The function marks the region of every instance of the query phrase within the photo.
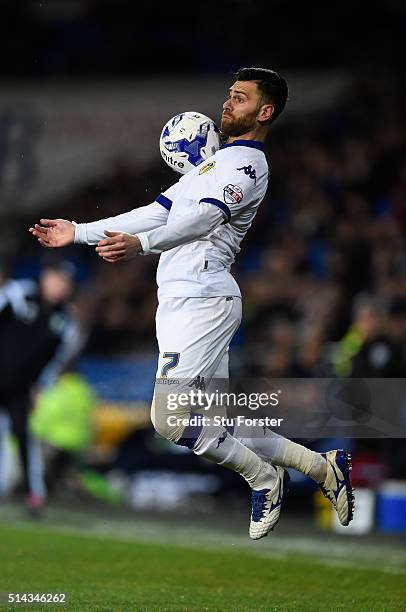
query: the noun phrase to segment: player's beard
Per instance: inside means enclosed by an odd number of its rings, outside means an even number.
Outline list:
[[[245,134],[251,131],[255,127],[257,114],[257,109],[251,113],[237,119],[230,116],[222,117],[221,122],[221,131],[225,136],[230,137],[237,137]]]

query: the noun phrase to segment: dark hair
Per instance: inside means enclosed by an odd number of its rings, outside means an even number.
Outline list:
[[[41,272],[48,270],[53,270],[58,273],[71,278],[73,280],[75,280],[77,276],[77,267],[71,261],[67,260],[54,256],[45,256],[42,260]]]
[[[281,114],[286,104],[288,97],[288,86],[286,80],[277,72],[266,68],[246,67],[238,70],[235,74],[236,80],[243,81],[255,81],[264,99],[273,103],[274,107],[274,112],[272,116],[266,123],[270,124],[275,121],[277,117]]]

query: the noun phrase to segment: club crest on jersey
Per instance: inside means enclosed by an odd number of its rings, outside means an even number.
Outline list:
[[[237,185],[228,184],[228,185],[224,187],[223,192],[224,202],[228,204],[236,204],[240,203],[243,198],[243,192],[241,188]]]
[[[216,162],[214,161],[212,161],[202,167],[199,171],[199,175],[201,175],[207,172],[213,168],[215,166]]]

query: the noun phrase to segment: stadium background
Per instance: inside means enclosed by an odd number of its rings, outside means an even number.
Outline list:
[[[402,42],[406,18],[404,4],[393,0],[384,6],[299,4],[293,10],[282,2],[249,2],[238,0],[181,7],[139,3],[135,12],[128,1],[37,1],[3,2],[0,35],[0,260],[3,277],[36,279],[47,256],[26,231],[40,217],[61,217],[81,222],[110,216],[150,202],[177,178],[159,157],[158,140],[161,127],[169,117],[184,110],[199,110],[217,120],[233,71],[242,65],[265,65],[281,71],[290,83],[290,100],[267,145],[271,171],[270,189],[233,269],[244,295],[244,320],[231,349],[234,376],[403,378],[405,363],[406,317],[406,168]],[[247,489],[238,477],[171,448],[155,437],[147,423],[155,364],[155,257],[139,258],[116,267],[101,263],[91,247],[77,247],[57,253],[77,266],[74,307],[84,329],[84,347],[75,366],[97,395],[91,446],[73,458],[54,489],[43,523],[72,526],[72,515],[104,517],[128,523],[127,537],[139,536],[147,516],[169,528],[161,537],[175,547],[174,522],[180,518],[191,525],[223,524],[225,507],[232,523],[244,530],[248,502]],[[400,440],[344,440],[340,443],[353,450],[355,485],[362,489],[363,519],[350,537],[339,532],[311,484],[294,474],[294,487],[286,506],[286,527],[275,546],[279,552],[293,546],[288,534],[305,533],[307,545],[333,541],[336,551],[345,537],[352,555],[361,541],[378,557],[385,550],[388,564],[398,569],[405,560],[397,546],[405,541],[406,451]],[[9,526],[18,504],[18,485],[2,503],[3,525]],[[15,449],[8,445],[10,486],[18,483]],[[314,448],[330,448],[331,441],[307,440]],[[362,340],[353,348],[350,332],[361,329]]]

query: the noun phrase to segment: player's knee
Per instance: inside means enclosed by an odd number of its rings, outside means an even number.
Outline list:
[[[179,425],[177,421],[173,417],[173,415],[156,415],[152,418],[151,418],[155,431],[160,435],[170,441],[175,442],[181,437],[184,427]]]
[[[167,414],[158,413],[154,411],[151,417],[155,430],[158,434],[178,445],[187,447],[190,449],[194,449],[197,440],[201,434],[202,426],[200,425],[191,424],[190,420],[196,419],[196,416],[188,412],[180,414],[166,413]]]
[[[185,414],[175,414],[167,409],[166,405],[162,400],[162,398],[154,396],[154,397],[151,409],[151,420],[156,432],[163,437],[171,441],[176,442],[181,437],[184,427],[183,419],[188,416]]]
[[[193,448],[193,440],[199,435],[201,427],[197,427],[198,431],[196,434],[196,426],[190,424],[190,418],[194,416],[191,412],[191,405],[183,405],[179,402],[174,404],[169,401],[171,398],[165,393],[160,393],[156,391],[153,400],[151,408],[151,420],[157,433],[167,439],[177,444]]]

